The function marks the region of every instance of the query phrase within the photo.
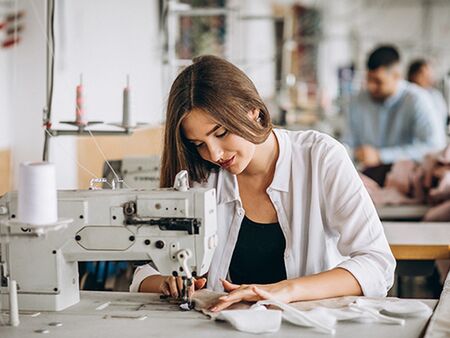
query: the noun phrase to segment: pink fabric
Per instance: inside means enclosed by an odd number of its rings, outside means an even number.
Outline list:
[[[438,155],[438,160],[443,164],[450,164],[450,145],[447,145],[446,148],[441,151]]]
[[[402,160],[397,162],[393,165],[391,171],[386,175],[385,187],[380,187],[375,181],[360,173],[361,178],[373,201],[377,206],[394,205],[406,205],[430,203],[435,206],[431,207],[424,217],[423,221],[450,221],[450,145],[443,150],[434,154],[429,154],[425,157],[423,162],[419,165],[412,161],[408,160]],[[438,182],[437,186],[433,186],[437,180]]]
[[[450,200],[447,201],[432,208],[428,210],[426,214],[423,219],[425,221],[434,222],[432,221],[439,222],[450,221]]]
[[[388,205],[404,205],[419,204],[423,199],[423,188],[420,179],[422,175],[420,171],[417,170],[417,166],[413,162],[409,163],[405,163],[408,161],[403,161],[395,165],[392,171],[388,175],[386,179],[387,183],[385,187],[381,187],[372,179],[360,173],[360,176],[375,205],[379,206]],[[413,198],[408,195],[411,190],[413,193]]]
[[[408,160],[403,160],[397,162],[392,166],[391,171],[387,174],[385,183],[385,187],[387,188],[391,187],[396,189],[399,192],[404,195],[409,195],[411,187],[412,177],[416,168],[416,164],[412,161]]]
[[[437,187],[430,190],[429,193],[430,198],[433,203],[437,203],[450,199],[450,170],[445,172],[442,178],[441,178]]]

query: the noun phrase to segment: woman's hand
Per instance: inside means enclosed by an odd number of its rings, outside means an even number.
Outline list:
[[[233,284],[225,280],[221,280],[225,291],[230,292],[229,294],[219,298],[219,302],[214,305],[210,308],[211,311],[216,312],[223,310],[235,303],[242,301],[257,302],[255,301],[270,299],[276,299],[283,302],[288,303],[290,302],[290,291],[291,285],[288,279],[277,283],[262,285],[257,284],[245,285],[246,284],[241,285]]]
[[[182,294],[183,286],[183,282],[182,277],[164,276],[159,288],[161,293],[168,296],[172,296],[174,298],[179,298]],[[188,296],[191,297],[195,290],[202,289],[206,284],[206,278],[201,278],[197,279],[193,278],[193,282],[188,292]]]

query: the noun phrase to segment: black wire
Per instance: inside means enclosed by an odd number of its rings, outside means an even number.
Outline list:
[[[48,116],[50,121],[50,116],[52,109],[53,92],[54,86],[54,75],[55,53],[55,44],[54,27],[55,5],[55,1],[53,0],[48,0],[51,1],[51,12],[50,25],[51,51],[52,49],[51,58],[51,65],[50,86],[50,91],[47,105],[48,107],[49,114]]]
[[[51,51],[50,55],[51,59],[50,64],[49,89],[47,100],[46,115],[44,140],[43,157],[43,161],[47,161],[48,159],[49,136],[47,132],[49,128],[48,123],[52,122],[51,121],[51,117],[53,96],[54,80],[55,49],[54,26],[55,4],[54,0],[47,0],[50,7],[50,18],[49,22],[50,26],[50,36],[46,37],[48,38],[47,44],[51,44]]]

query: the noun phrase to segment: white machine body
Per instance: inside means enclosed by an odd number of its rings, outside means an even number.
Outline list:
[[[217,243],[217,229],[216,198],[214,189],[190,189],[186,191],[177,191],[173,189],[147,190],[108,190],[58,191],[58,217],[70,218],[74,221],[63,229],[48,232],[42,236],[34,238],[20,236],[33,231],[27,224],[9,225],[9,246],[1,245],[1,261],[9,260],[9,277],[17,281],[19,308],[23,310],[38,310],[59,311],[79,302],[78,261],[133,260],[151,260],[161,274],[169,275],[176,274],[187,277],[204,275],[208,271]],[[12,192],[0,197],[0,222],[13,221],[17,214],[17,193]],[[182,252],[187,253],[190,258],[181,262]]]

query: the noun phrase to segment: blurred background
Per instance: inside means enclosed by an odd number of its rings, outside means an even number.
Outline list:
[[[212,54],[223,56],[243,69],[255,83],[258,90],[269,106],[275,123],[294,129],[311,128],[327,132],[339,138],[343,127],[342,121],[349,96],[364,87],[365,64],[369,51],[379,44],[389,43],[398,47],[405,76],[409,62],[417,58],[426,58],[432,63],[436,87],[442,92],[448,103],[450,60],[450,2],[445,0],[335,0],[331,1],[245,0],[202,0],[182,1],[132,0],[125,2],[117,0],[58,0],[55,7],[54,22],[54,84],[52,110],[52,123],[74,119],[76,86],[83,76],[84,103],[87,119],[118,123],[122,118],[122,90],[129,75],[131,100],[131,119],[158,128],[164,121],[164,110],[169,87],[176,74],[197,55]],[[20,25],[17,35],[8,35],[7,28],[0,30],[3,46],[0,52],[0,147],[1,157],[0,192],[4,193],[17,185],[17,166],[22,160],[41,159],[44,136],[41,113],[46,105],[46,5],[44,0],[0,0],[0,14],[4,21],[18,13],[20,17],[9,30]],[[83,138],[69,136],[51,139],[49,159],[57,164],[58,188],[85,187],[84,177],[72,157],[89,160],[99,156],[98,152],[85,153]],[[132,144],[127,148],[131,155],[158,151],[143,145]],[[90,169],[97,172],[102,169],[96,164]],[[77,151],[82,146],[83,154]]]
[[[112,175],[104,161],[108,159],[129,185],[139,187],[158,187],[159,159],[166,101],[171,83],[181,69],[191,63],[191,59],[201,54],[212,54],[224,57],[244,70],[253,81],[268,106],[276,124],[292,130],[316,129],[342,140],[350,98],[366,87],[366,63],[369,53],[380,44],[395,45],[401,56],[400,64],[402,75],[406,79],[408,67],[413,60],[425,58],[433,70],[433,85],[444,97],[447,113],[450,99],[450,1],[446,0],[203,0],[57,0],[51,13],[45,0],[0,0],[0,195],[17,188],[19,162],[42,159],[45,146],[48,159],[56,164],[57,189],[75,189],[88,188],[91,177]],[[432,263],[426,273],[414,272],[409,275],[426,275],[415,292],[413,283],[404,295],[422,297],[435,297],[440,276]],[[77,89],[82,84],[84,118],[88,121],[102,121],[91,127],[95,138],[80,132],[79,126],[62,122],[75,120]],[[87,268],[96,276],[91,282],[91,288],[127,289],[127,280],[114,286],[104,286],[111,267],[95,265]],[[124,108],[124,88],[128,88],[130,128],[123,128]],[[60,132],[45,136],[44,125]],[[122,269],[131,273],[127,264],[112,269]]]

